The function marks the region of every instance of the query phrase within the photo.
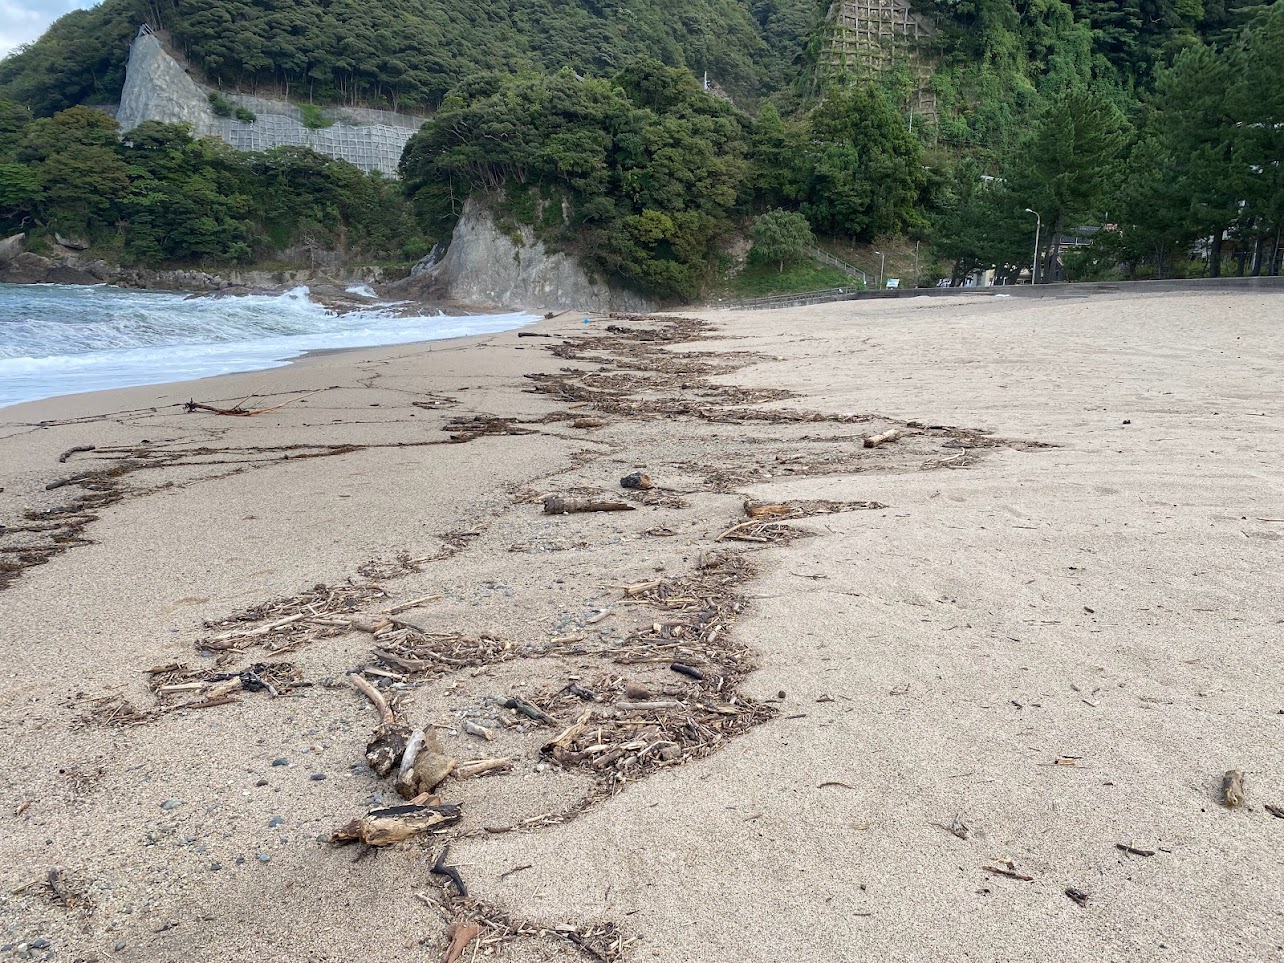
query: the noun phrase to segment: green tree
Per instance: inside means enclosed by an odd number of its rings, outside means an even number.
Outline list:
[[[1036,115],[1031,129],[1007,164],[1006,185],[1014,203],[1038,211],[1050,236],[1041,277],[1048,276],[1048,265],[1059,261],[1060,239],[1065,230],[1101,214],[1120,167],[1118,161],[1129,140],[1129,124],[1108,97],[1087,88],[1073,88],[1049,100]]]
[[[811,227],[806,218],[800,212],[777,209],[762,214],[755,218],[751,230],[754,252],[764,260],[777,262],[781,274],[786,263],[796,263],[808,258],[808,249],[815,243]]]

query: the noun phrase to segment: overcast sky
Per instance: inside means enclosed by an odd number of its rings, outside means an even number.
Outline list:
[[[10,53],[17,46],[37,39],[54,20],[73,9],[93,6],[96,0],[0,0],[0,57]]]

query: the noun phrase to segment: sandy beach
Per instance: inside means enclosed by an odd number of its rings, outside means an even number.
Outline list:
[[[86,960],[443,960],[449,927],[480,926],[460,959],[693,961],[868,960],[1284,960],[1284,294],[1258,291],[1043,298],[938,297],[613,320],[567,315],[518,332],[310,357],[281,369],[0,408],[0,946],[17,959]],[[405,802],[364,758],[378,715],[347,678],[361,671],[409,725],[428,726],[459,767],[436,791],[459,821],[392,846],[334,845],[331,833],[368,811]],[[626,502],[628,511],[546,514],[547,496]],[[1244,772],[1243,805],[1224,805],[1223,775]],[[468,895],[433,870],[446,845]],[[246,418],[182,408],[189,399],[216,408],[272,409]],[[655,487],[622,489],[621,477],[645,471]],[[469,760],[508,760],[469,778]]]

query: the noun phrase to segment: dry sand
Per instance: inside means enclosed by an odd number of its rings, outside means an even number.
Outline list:
[[[1258,293],[1094,297],[1089,300],[919,299],[709,316],[698,340],[657,343],[553,321],[554,340],[503,335],[310,358],[286,369],[46,401],[0,411],[0,544],[7,560],[46,557],[0,590],[0,942],[55,960],[440,960],[447,921],[481,912],[578,929],[591,947],[636,960],[1267,960],[1284,958],[1284,822],[1264,806],[1284,806],[1284,407],[1284,297]],[[194,644],[227,629],[204,626],[320,586],[364,613],[428,594],[442,596],[404,614],[426,632],[509,641],[518,658],[435,673],[406,691],[401,710],[414,722],[436,722],[456,756],[513,755],[513,772],[442,787],[466,814],[447,834],[367,853],[317,840],[393,791],[362,760],[375,714],[342,680],[347,669],[377,665],[370,634],[316,628],[229,654],[225,668],[289,660],[308,684],[280,697],[243,691],[235,704],[165,712],[142,726],[118,727],[103,718],[123,699],[144,712],[159,708],[143,670],[165,662],[212,668]],[[538,751],[552,733],[485,702],[511,693],[542,700],[565,726],[582,705],[559,690],[574,678],[615,702],[626,678],[694,708],[699,699],[775,717],[607,793],[602,770],[560,767]],[[700,684],[655,663],[616,664],[673,611],[623,598],[622,586],[656,579],[685,590],[702,563],[706,587],[721,578],[726,630]],[[792,542],[713,540],[745,515],[744,501],[885,504],[800,518]],[[631,513],[545,516],[534,499],[547,492],[621,494],[617,478],[641,466],[668,490]],[[583,958],[573,941],[550,935],[485,944],[483,951],[518,961]],[[530,420],[463,443],[442,444],[448,419],[480,415]],[[22,518],[81,498],[108,501],[78,530]],[[447,900],[430,868],[445,840],[476,901]],[[328,389],[253,419],[181,411],[182,400],[268,405]],[[458,732],[464,713],[513,720],[490,744]],[[882,448],[861,449],[860,436],[904,422],[925,426]],[[1247,773],[1247,805],[1220,806],[1222,774]],[[549,354],[563,334],[595,340],[574,359]],[[744,646],[758,666],[743,680],[730,660]],[[47,483],[87,471],[108,473],[46,492]],[[627,327],[691,332],[690,326],[657,320]],[[551,825],[487,834],[530,818]],[[759,539],[788,528],[748,528]]]

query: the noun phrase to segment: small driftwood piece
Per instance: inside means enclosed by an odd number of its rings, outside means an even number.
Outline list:
[[[473,922],[468,923],[452,922],[447,929],[447,936],[450,942],[442,958],[442,963],[456,963],[462,956],[468,945],[482,933],[483,929],[480,924]],[[537,336],[532,334],[525,334],[519,333],[519,336]]]
[[[90,445],[85,445],[81,446],[75,446],[66,450],[58,458],[59,463],[64,463],[74,454],[78,453],[91,452],[96,450],[96,446]]]
[[[784,503],[778,504],[745,504],[745,513],[752,518],[758,518],[791,515],[794,511],[793,507]]]
[[[457,805],[439,805],[433,806],[408,804],[373,810],[363,817],[351,821],[336,829],[331,835],[331,842],[339,845],[354,842],[360,842],[373,846],[385,846],[400,842],[427,831],[457,822],[462,816],[462,809]]]
[[[1115,848],[1127,854],[1142,857],[1149,857],[1155,855],[1155,851],[1135,847],[1129,844],[1121,843],[1116,843]]]
[[[986,865],[982,867],[988,873],[1022,881],[1033,881],[1034,877],[1020,873],[1011,868]]]
[[[1276,818],[1284,819],[1284,807],[1277,806],[1269,803],[1264,805],[1265,811]]]
[[[880,433],[864,437],[863,442],[863,447],[868,448],[875,448],[887,443],[895,441],[900,438],[902,433],[900,429],[893,428]]]
[[[431,729],[423,729],[412,734],[406,745],[395,784],[397,792],[407,799],[413,799],[425,793],[429,793],[449,775],[455,767],[457,761],[444,750],[435,731]]]
[[[583,732],[592,718],[594,713],[593,708],[588,708],[581,715],[576,722],[541,747],[541,752],[548,754],[552,753],[554,749],[565,748],[568,743]]]
[[[550,725],[555,724],[555,720],[542,710],[525,700],[515,697],[510,697],[504,701],[503,706],[518,712],[533,720]]]
[[[554,515],[576,513],[633,511],[636,507],[628,502],[569,498],[557,495],[551,495],[543,498],[543,509],[545,514]]]
[[[446,845],[432,867],[431,872],[436,875],[446,876],[454,885],[459,895],[466,898],[468,894],[467,888],[457,868],[453,866],[448,865],[446,861],[448,857],[450,846]]]
[[[1244,803],[1246,796],[1244,773],[1240,770],[1230,770],[1224,775],[1222,784],[1223,802],[1229,808],[1237,808]]]
[[[1064,894],[1080,906],[1085,906],[1090,898],[1089,894],[1075,887],[1069,887],[1064,890]]]
[[[456,764],[451,774],[455,779],[460,780],[478,777],[487,773],[507,770],[511,768],[512,762],[510,758],[490,758],[469,760]]]
[[[403,760],[411,734],[410,728],[397,721],[394,712],[382,695],[373,685],[361,675],[353,673],[348,678],[351,685],[367,697],[379,714],[380,720],[366,748],[366,759],[372,770],[381,776],[386,776]]]

